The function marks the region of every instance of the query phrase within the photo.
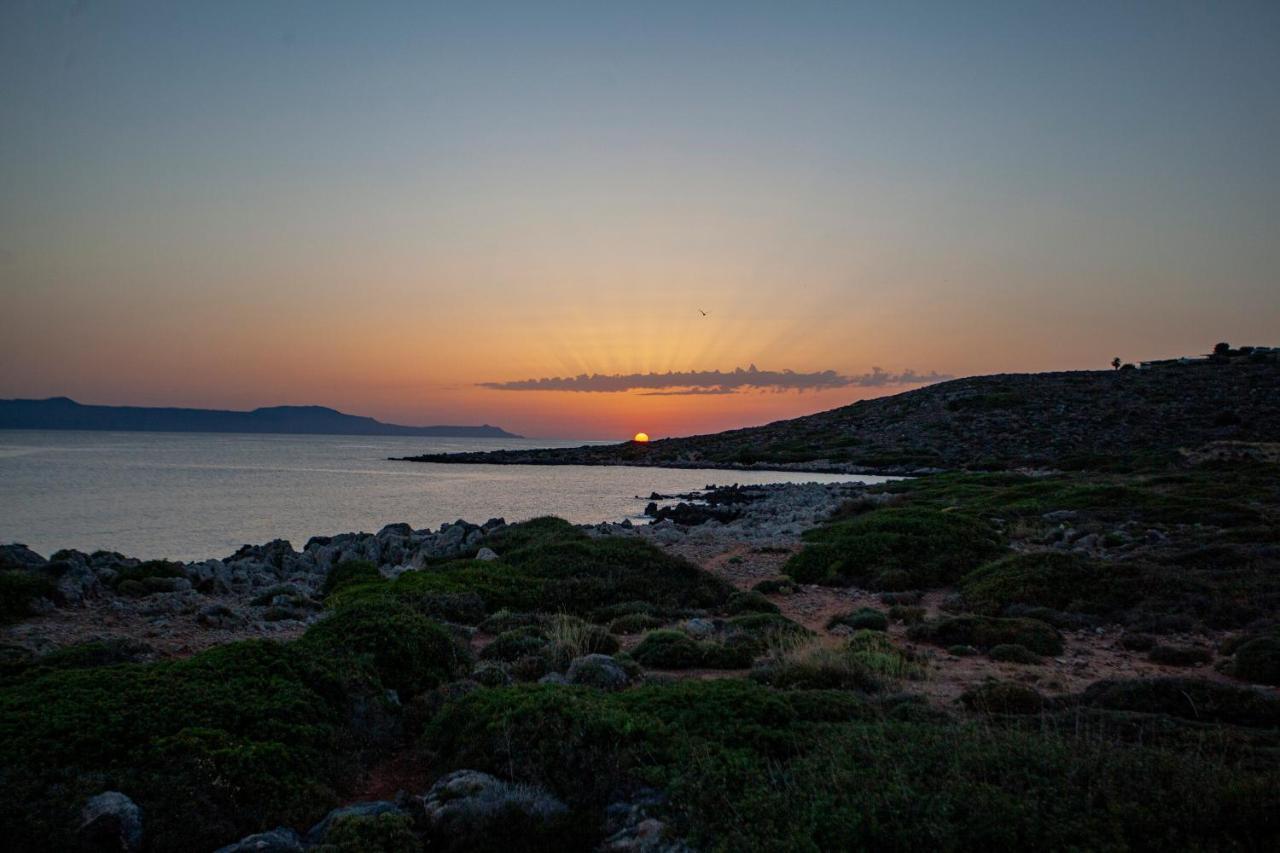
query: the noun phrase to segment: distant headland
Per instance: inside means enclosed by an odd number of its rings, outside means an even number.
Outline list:
[[[280,406],[259,408],[251,411],[121,406],[83,405],[65,396],[45,399],[20,399],[0,400],[0,429],[252,433],[515,438],[521,437],[494,426],[439,425],[411,426],[384,423],[369,417],[352,415],[322,406]]]

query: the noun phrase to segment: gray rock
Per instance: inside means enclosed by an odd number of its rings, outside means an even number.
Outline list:
[[[307,833],[306,840],[308,844],[318,844],[323,842],[328,832],[335,822],[351,817],[375,817],[382,814],[404,814],[403,810],[395,803],[390,801],[368,801],[337,808],[331,811]]]
[[[214,603],[206,606],[199,611],[196,618],[199,624],[212,628],[231,628],[243,625],[246,621],[244,615],[225,605]]]
[[[618,690],[626,687],[630,680],[625,670],[610,656],[602,654],[590,654],[573,660],[568,667],[566,678],[569,684],[593,687],[606,690]]]
[[[99,794],[88,800],[82,809],[80,817],[79,838],[84,849],[98,851],[121,851],[125,853],[141,849],[143,840],[142,811],[127,795],[116,791],[108,791]]]
[[[13,568],[36,569],[48,562],[44,558],[21,543],[13,543],[5,545],[0,545],[0,568]]]
[[[513,813],[519,813],[534,822],[549,827],[569,814],[568,807],[547,790],[534,786],[509,783],[483,772],[472,770],[459,770],[448,774],[436,782],[427,793],[414,799],[415,811],[431,833],[449,840],[452,847],[465,850],[467,837],[482,837],[489,831],[508,821]]]
[[[248,836],[235,843],[220,848],[214,853],[300,853],[305,849],[301,838],[292,828],[278,827],[276,829]]]
[[[1053,523],[1060,523],[1073,520],[1078,517],[1078,512],[1074,510],[1058,510],[1045,513],[1041,516],[1043,520]]]
[[[709,619],[699,617],[690,619],[681,624],[681,628],[692,637],[696,639],[707,639],[716,633],[716,627],[713,621]]]
[[[647,790],[639,792],[633,801],[613,803],[606,809],[604,831],[607,837],[596,849],[597,853],[690,853],[691,849],[683,840],[665,838],[667,825],[655,816],[655,812],[665,803],[665,798],[657,791]]]
[[[481,547],[478,551],[475,557],[476,560],[483,561],[490,561],[499,559],[499,555],[491,549],[487,547]]]

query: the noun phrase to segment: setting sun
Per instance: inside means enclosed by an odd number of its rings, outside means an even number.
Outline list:
[[[633,441],[639,443],[647,443],[649,440],[649,436],[643,432],[639,432],[634,436]]]

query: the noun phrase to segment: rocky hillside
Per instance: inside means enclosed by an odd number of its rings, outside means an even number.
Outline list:
[[[1211,442],[1280,442],[1280,365],[1273,363],[1218,363],[1207,361],[1135,370],[1005,374],[960,379],[791,420],[710,435],[660,440],[644,445],[632,443],[578,448],[417,456],[409,461],[525,464],[652,465],[682,467],[798,468],[813,471],[907,473],[928,469],[1000,469],[1030,466],[1097,468],[1155,460]]]

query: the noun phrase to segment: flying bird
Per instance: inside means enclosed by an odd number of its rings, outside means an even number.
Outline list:
[[[705,317],[710,315],[702,309],[698,309],[700,314]]]

